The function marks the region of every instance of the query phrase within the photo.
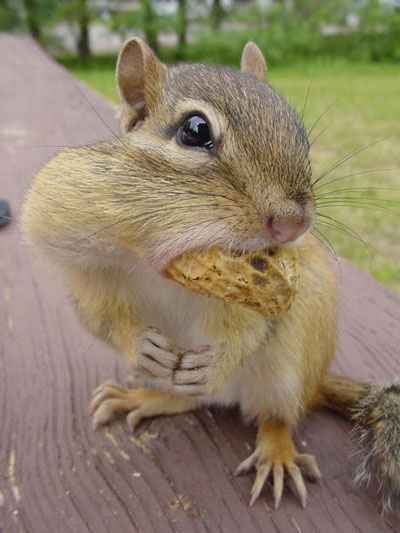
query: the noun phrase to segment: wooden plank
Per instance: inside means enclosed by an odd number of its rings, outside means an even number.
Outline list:
[[[351,450],[348,425],[331,414],[319,412],[308,419],[299,433],[299,442],[303,448],[317,453],[324,476],[322,483],[310,487],[310,503],[304,512],[290,494],[285,497],[281,509],[277,512],[270,510],[271,497],[267,493],[251,510],[247,506],[252,477],[234,478],[231,473],[253,447],[254,428],[244,426],[236,412],[207,410],[193,414],[147,421],[134,438],[121,422],[97,433],[92,432],[87,406],[92,389],[104,379],[126,380],[126,369],[113,353],[82,330],[72,312],[61,281],[50,267],[33,257],[22,241],[17,221],[0,231],[0,466],[0,531],[9,533],[204,532],[385,532],[399,530],[400,524],[394,517],[380,517],[375,492],[356,489],[351,484]],[[97,94],[82,88],[60,67],[56,65],[29,39],[0,35],[0,100],[1,104],[0,141],[1,166],[0,195],[9,199],[14,213],[18,213],[24,193],[33,175],[56,152],[56,146],[71,146],[111,137],[109,127],[116,129],[114,111]],[[381,286],[343,261],[340,266],[342,283],[341,345],[335,366],[345,373],[374,380],[388,380],[400,375],[400,301]],[[110,126],[105,126],[97,114]]]

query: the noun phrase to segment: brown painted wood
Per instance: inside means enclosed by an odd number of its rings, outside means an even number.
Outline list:
[[[120,422],[96,434],[92,431],[87,409],[91,390],[104,379],[125,380],[125,368],[111,352],[81,329],[70,307],[61,282],[51,268],[34,259],[24,245],[16,221],[0,233],[0,532],[12,533],[245,532],[347,532],[377,533],[400,530],[399,522],[392,517],[381,518],[373,491],[355,489],[351,482],[351,450],[348,425],[331,414],[323,413],[311,416],[299,433],[299,442],[317,454],[324,476],[322,483],[310,487],[310,502],[304,512],[289,493],[278,513],[270,510],[271,496],[267,494],[250,510],[247,505],[252,477],[233,478],[232,473],[238,462],[248,455],[253,446],[254,430],[243,426],[237,413],[205,410],[200,413],[148,421],[134,439]],[[92,108],[115,129],[114,111],[96,94],[83,88],[29,40],[3,35],[0,39],[0,195],[9,199],[16,215],[33,174],[54,154],[57,146],[72,146],[110,137],[110,132]],[[400,375],[400,300],[378,285],[367,275],[342,262],[342,316],[340,332],[341,346],[335,366],[345,373],[374,380],[388,380]]]

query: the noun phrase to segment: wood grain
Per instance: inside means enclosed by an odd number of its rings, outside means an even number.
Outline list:
[[[87,408],[91,390],[104,379],[125,380],[126,370],[114,354],[82,330],[73,314],[61,282],[49,266],[34,257],[23,243],[16,220],[0,232],[0,527],[1,533],[230,532],[350,532],[377,532],[400,531],[399,521],[391,516],[381,518],[374,492],[354,488],[351,481],[352,460],[348,425],[329,413],[319,413],[309,418],[298,434],[301,447],[317,453],[324,476],[322,484],[310,486],[310,503],[304,512],[289,493],[279,511],[270,511],[271,497],[267,492],[251,510],[247,507],[252,477],[234,478],[231,473],[253,447],[254,429],[243,425],[237,413],[206,410],[193,414],[155,420],[145,423],[134,438],[121,422],[95,434],[92,430]],[[0,35],[0,90],[0,196],[8,198],[16,215],[33,174],[62,146],[79,145],[112,136],[109,128],[116,129],[114,111],[99,96],[82,87],[50,59],[29,39]],[[373,380],[389,380],[400,375],[400,303],[398,298],[378,285],[367,275],[341,262],[342,305],[340,347],[335,366],[344,373]]]

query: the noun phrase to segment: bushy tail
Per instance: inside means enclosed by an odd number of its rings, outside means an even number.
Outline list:
[[[359,484],[368,484],[373,478],[378,481],[380,491],[382,495],[383,510],[400,510],[400,383],[396,383],[386,386],[380,386],[357,382],[351,379],[332,375],[327,375],[322,387],[322,402],[324,406],[339,413],[349,419],[354,424],[353,435],[354,441],[357,446],[360,459],[355,478]]]

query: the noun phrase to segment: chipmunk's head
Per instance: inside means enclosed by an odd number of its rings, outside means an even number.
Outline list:
[[[294,242],[309,229],[313,216],[314,207],[311,189],[311,172],[307,134],[298,115],[289,105],[265,80],[267,67],[262,53],[254,43],[248,43],[243,51],[240,72],[228,68],[185,64],[166,68],[141,39],[132,39],[125,44],[118,61],[117,78],[122,102],[121,125],[126,134],[124,138],[136,162],[140,159],[143,179],[132,194],[147,196],[149,203],[145,226],[154,230],[152,237],[159,254],[175,255],[188,248],[205,247],[215,244],[245,250]]]
[[[130,268],[139,255],[160,270],[173,258],[191,249],[206,249],[214,245],[239,252],[289,244],[297,241],[310,228],[315,210],[313,197],[307,135],[299,117],[283,98],[265,81],[266,63],[259,49],[251,42],[243,49],[240,72],[228,68],[185,64],[167,68],[141,39],[131,39],[122,47],[117,66],[117,79],[122,103],[121,114],[122,137],[110,142],[64,150],[38,173],[24,206],[23,225],[29,241],[42,243],[42,247],[65,263],[73,261],[85,265],[124,264]]]

